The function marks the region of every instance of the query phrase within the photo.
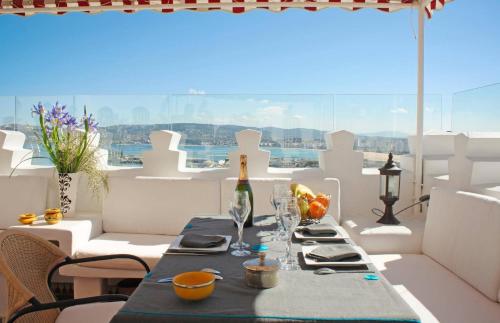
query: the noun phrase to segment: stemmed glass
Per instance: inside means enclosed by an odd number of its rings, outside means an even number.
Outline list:
[[[286,253],[285,259],[281,265],[281,269],[290,271],[298,269],[298,265],[293,259],[291,250],[292,244],[292,238],[296,228],[299,223],[301,218],[300,211],[298,207],[296,197],[290,197],[288,198],[282,198],[279,206],[280,210],[280,216],[282,224],[286,233],[287,238]]]
[[[275,216],[276,220],[277,228],[274,232],[273,241],[280,241],[284,233],[284,229],[279,215],[279,208],[281,199],[286,198],[291,196],[291,192],[286,184],[275,184],[273,187],[273,191],[270,197],[270,201],[275,210]]]
[[[244,191],[235,191],[234,194],[233,200],[230,204],[230,208],[229,212],[233,219],[237,225],[238,231],[238,242],[235,244],[230,245],[236,249],[231,252],[232,255],[241,257],[250,255],[250,251],[245,249],[246,244],[242,241],[243,237],[243,227],[244,223],[251,211],[251,206],[249,197],[248,192]]]

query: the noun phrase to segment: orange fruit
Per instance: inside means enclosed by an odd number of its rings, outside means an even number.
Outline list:
[[[321,202],[317,201],[314,201],[309,204],[309,214],[311,218],[316,219],[321,219],[326,213],[326,208]]]
[[[315,201],[317,201],[321,203],[325,208],[327,208],[329,207],[330,199],[327,195],[320,193],[319,193],[316,198]]]

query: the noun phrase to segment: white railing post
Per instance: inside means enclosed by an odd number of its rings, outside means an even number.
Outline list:
[[[422,3],[419,8],[418,23],[418,66],[417,89],[417,107],[416,138],[415,157],[414,186],[414,196],[416,200],[422,194],[422,182],[423,160],[423,134],[424,112],[424,34],[425,12],[425,8]],[[415,208],[415,212],[419,212],[420,208]]]

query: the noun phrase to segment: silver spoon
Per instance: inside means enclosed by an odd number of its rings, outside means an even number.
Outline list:
[[[199,271],[211,273],[218,275],[222,274],[221,272],[215,269],[211,268],[204,268]]]
[[[314,270],[314,274],[319,275],[324,275],[333,274],[337,272],[333,269],[325,267],[324,267]]]

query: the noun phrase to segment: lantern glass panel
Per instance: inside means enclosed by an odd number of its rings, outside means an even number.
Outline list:
[[[387,192],[386,193],[387,183],[387,175],[380,175],[380,190],[379,192],[380,196],[386,196]]]
[[[387,192],[388,197],[393,197],[397,198],[399,197],[400,183],[400,176],[394,175],[390,176],[388,176],[388,183]]]

